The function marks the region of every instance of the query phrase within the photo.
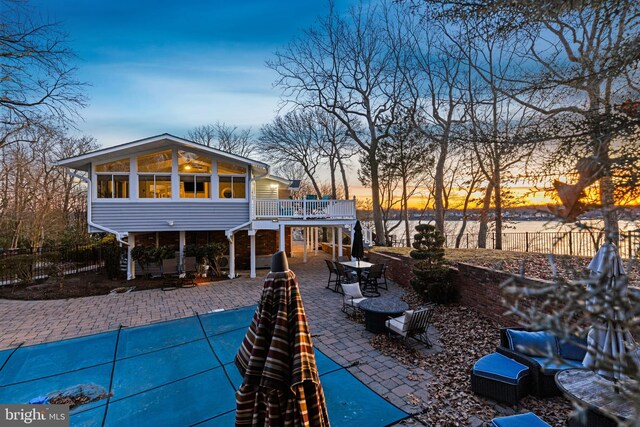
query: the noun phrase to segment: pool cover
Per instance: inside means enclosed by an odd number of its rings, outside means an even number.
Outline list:
[[[80,406],[71,411],[71,426],[233,426],[235,421],[235,392],[242,380],[232,361],[251,321],[255,306],[233,310],[223,311],[77,338],[0,351],[0,403],[26,403],[41,396],[82,384],[94,384],[110,391],[110,397]],[[366,425],[370,427],[389,425],[406,418],[407,414],[383,399],[355,378],[352,374],[316,349],[316,357],[332,426]]]

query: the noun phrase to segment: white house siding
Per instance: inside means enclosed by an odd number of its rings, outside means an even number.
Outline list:
[[[111,200],[107,202],[93,201],[92,206],[92,221],[97,224],[121,232],[172,231],[183,230],[187,231],[226,230],[249,221],[249,205],[247,201],[229,202],[162,202],[119,202]],[[92,228],[91,232],[101,231]]]
[[[272,188],[271,185],[274,184],[281,186],[285,185],[269,179],[261,179],[256,181],[256,199],[266,199],[273,200],[278,199],[278,187]]]

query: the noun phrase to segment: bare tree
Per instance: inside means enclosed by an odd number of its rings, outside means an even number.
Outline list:
[[[300,165],[304,173],[311,183],[318,197],[321,197],[322,193],[319,185],[317,173],[322,160],[318,147],[325,136],[317,121],[317,115],[312,111],[303,112],[293,111],[283,116],[276,117],[272,123],[264,125],[261,129],[261,133],[257,143],[260,150],[265,155],[276,165],[281,167],[287,164],[294,163]]]
[[[307,108],[319,108],[335,116],[345,127],[349,136],[355,141],[367,157],[371,171],[372,208],[378,244],[383,244],[384,227],[381,209],[379,168],[377,154],[380,142],[389,136],[389,129],[395,118],[400,99],[407,90],[407,74],[398,72],[399,68],[407,66],[410,59],[404,47],[411,39],[402,36],[403,23],[410,18],[394,5],[359,4],[343,15],[337,13],[330,2],[328,16],[320,19],[317,26],[308,30],[284,49],[277,52],[266,64],[278,73],[277,85],[283,89],[285,102]]]
[[[217,123],[199,126],[192,129],[187,133],[187,138],[192,141],[233,154],[244,157],[250,157],[254,150],[254,142],[252,138],[251,129],[241,129],[236,126],[230,125],[223,122],[215,122]]]
[[[74,56],[58,23],[40,22],[34,9],[24,2],[17,0],[0,0],[0,147],[12,143],[22,141],[23,131],[30,127],[47,127],[51,125],[70,125],[77,116],[77,110],[85,105],[85,99],[82,92],[83,85],[74,77],[76,69],[70,64]]]
[[[318,124],[323,135],[318,142],[319,144],[318,149],[326,158],[330,173],[331,194],[334,199],[338,199],[338,189],[336,173],[339,168],[342,184],[342,189],[345,199],[349,199],[349,184],[346,170],[346,166],[349,161],[356,153],[353,141],[347,134],[346,129],[342,123],[333,116],[319,109],[317,113]]]

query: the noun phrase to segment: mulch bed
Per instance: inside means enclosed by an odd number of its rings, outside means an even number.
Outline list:
[[[482,420],[486,422],[497,416],[502,416],[515,413],[534,412],[552,426],[563,426],[572,410],[572,405],[567,399],[560,397],[541,400],[531,396],[522,399],[519,405],[512,407],[475,395],[471,390],[470,379],[470,372],[473,365],[479,358],[494,351],[499,341],[498,326],[470,308],[458,305],[439,306],[434,316],[433,324],[440,334],[440,344],[443,350],[437,353],[427,355],[405,345],[399,340],[390,339],[385,335],[378,335],[371,340],[371,344],[382,353],[396,359],[405,366],[419,367],[433,374],[428,390],[429,401],[423,401],[416,396],[410,395],[409,401],[422,407],[422,413],[416,416],[419,421],[430,426],[464,426]],[[409,291],[405,299],[412,308],[420,304],[417,298]]]
[[[128,281],[123,279],[119,280],[110,280],[101,272],[83,272],[65,277],[61,287],[57,279],[51,278],[42,283],[36,284],[0,285],[0,299],[29,300],[44,300],[65,299],[109,294],[114,290],[119,292],[135,286],[134,291],[157,289],[170,285],[176,281],[169,281],[162,279],[154,279],[138,278]],[[196,284],[208,283],[218,281],[229,280],[225,277],[196,278]]]

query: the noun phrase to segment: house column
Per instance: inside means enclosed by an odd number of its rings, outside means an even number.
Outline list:
[[[318,229],[318,227],[314,227],[314,236],[312,237],[312,241],[314,256],[317,255],[318,241],[319,234]]]
[[[248,234],[250,239],[250,278],[256,278],[256,253],[255,238],[256,230],[248,230]]]
[[[353,250],[354,238],[354,226],[353,224],[350,228],[350,237],[351,253],[352,255]],[[351,255],[351,260],[354,260],[354,257]]]
[[[179,271],[182,273],[184,269],[184,251],[186,239],[186,232],[184,231],[180,231],[179,234]]]
[[[232,234],[228,236],[229,244],[229,270],[228,277],[232,279],[235,278],[235,238],[234,234]]]
[[[133,260],[131,254],[132,250],[135,246],[135,236],[133,233],[129,233],[128,238],[128,245],[127,252],[128,250],[127,267],[127,279],[130,280],[135,279],[135,260]]]
[[[282,223],[279,226],[279,251],[285,251],[286,249],[285,229],[285,225],[286,224]]]
[[[335,263],[336,259],[336,227],[331,227],[332,235],[331,241],[332,253],[332,259]]]
[[[293,237],[293,227],[290,227],[291,231],[289,241],[291,249],[291,252],[290,257],[294,257]]]
[[[343,234],[343,228],[341,227],[337,227],[338,250],[338,255],[339,257],[343,256],[343,238],[342,240]]]
[[[307,263],[307,259],[308,239],[308,227],[303,227],[303,239],[304,243],[303,248],[303,263]]]

